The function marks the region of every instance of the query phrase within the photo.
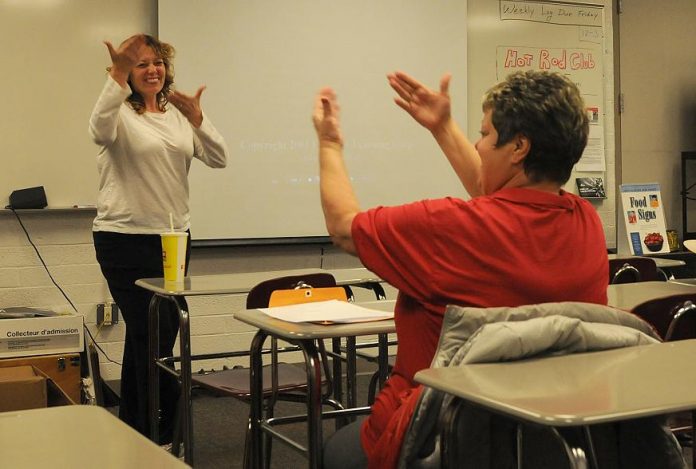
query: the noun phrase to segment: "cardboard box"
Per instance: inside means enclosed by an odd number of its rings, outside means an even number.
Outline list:
[[[31,366],[41,371],[57,384],[74,402],[81,402],[81,361],[80,354],[76,352],[75,353],[9,358],[0,359],[0,368],[8,367]]]
[[[42,408],[49,406],[75,404],[51,379],[39,370],[31,366],[19,366],[15,367],[0,368],[0,412]]]
[[[84,348],[83,317],[78,314],[34,317],[7,319],[0,319],[0,358],[81,352]]]

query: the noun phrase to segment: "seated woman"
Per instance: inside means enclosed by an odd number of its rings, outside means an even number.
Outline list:
[[[313,119],[319,142],[321,200],[328,231],[335,245],[359,257],[364,265],[399,290],[394,312],[399,347],[392,375],[376,399],[370,416],[365,421],[344,427],[327,442],[324,459],[326,468],[383,467],[384,461],[396,461],[410,417],[408,401],[416,398],[414,373],[429,366],[437,345],[446,304],[482,307],[509,306],[560,301],[577,301],[601,304],[607,303],[608,261],[602,224],[594,208],[586,201],[562,189],[585,148],[589,130],[588,118],[578,88],[564,76],[546,72],[530,71],[513,74],[484,94],[481,136],[474,146],[464,135],[450,115],[449,74],[442,78],[439,92],[429,89],[401,71],[388,76],[390,84],[399,96],[394,101],[433,134],[472,199],[467,201],[451,197],[361,211],[343,161],[343,145],[336,94],[329,87],[321,90],[316,99]]]

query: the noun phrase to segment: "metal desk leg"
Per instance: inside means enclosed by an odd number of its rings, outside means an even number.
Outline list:
[[[519,422],[516,427],[516,441],[517,449],[516,447],[517,468],[522,469],[523,451],[522,453],[523,443],[523,435],[522,426]]]
[[[356,337],[346,337],[346,404],[347,408],[353,408],[357,407],[357,383],[356,377],[357,373],[356,354]],[[351,422],[355,420],[354,418],[350,418]]]
[[[181,307],[180,300],[176,298],[170,298],[176,306],[179,317],[179,325],[180,357],[181,363],[180,373],[181,391],[180,400],[181,410],[180,408],[182,433],[184,445],[184,459],[187,464],[193,465],[193,427],[191,393],[191,380],[192,376],[191,365],[190,334],[190,330],[189,313]]]
[[[250,349],[250,394],[251,402],[250,417],[251,421],[250,442],[250,456],[249,461],[251,468],[257,469],[262,467],[264,463],[263,433],[261,427],[261,421],[263,417],[263,368],[262,348],[268,333],[260,329],[255,335],[252,341]]]
[[[551,432],[559,441],[562,445],[565,451],[572,469],[587,469],[588,465],[585,453],[582,448],[576,447],[571,448],[563,437],[558,431],[556,427],[550,427]]]
[[[590,456],[593,468],[599,469],[597,458],[592,438],[591,431],[589,426],[584,426],[583,431],[587,446],[588,451]]]
[[[150,430],[150,439],[157,444],[159,440],[159,410],[160,406],[159,391],[159,374],[157,369],[156,362],[159,358],[159,306],[162,299],[155,293],[150,302],[148,313],[149,327],[148,353],[149,357],[148,362],[148,391]]]
[[[332,382],[333,390],[333,397],[336,402],[343,403],[343,386],[342,365],[340,356],[341,354],[341,337],[337,337],[332,339],[332,349],[334,356],[332,360],[333,376]],[[335,423],[336,425],[336,430],[347,424],[347,420],[343,418],[337,418]]]
[[[318,350],[313,340],[301,341],[297,343],[301,348],[303,352],[307,369],[307,381],[308,385],[307,404],[308,444],[307,449],[310,469],[320,469],[322,465],[323,455],[322,417],[321,380],[321,367]]]
[[[379,390],[383,387],[388,377],[389,372],[388,367],[388,338],[387,334],[378,334],[378,361],[379,381]]]
[[[449,404],[444,410],[441,415],[440,452],[440,467],[445,469],[459,467],[462,465],[456,461],[454,454],[451,449],[457,447],[455,426],[463,406],[463,400],[455,398],[451,400]]]

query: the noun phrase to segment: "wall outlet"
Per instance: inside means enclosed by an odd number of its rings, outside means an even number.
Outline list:
[[[97,325],[102,326],[102,325],[107,326],[112,324],[112,308],[103,303],[99,303],[101,304],[97,304]]]
[[[110,303],[111,315],[111,324],[117,324],[119,321],[119,309],[116,303]]]

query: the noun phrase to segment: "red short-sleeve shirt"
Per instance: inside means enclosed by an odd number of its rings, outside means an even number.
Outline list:
[[[359,257],[364,265],[400,291],[394,311],[399,348],[392,376],[376,400],[370,416],[362,427],[362,444],[369,457],[377,441],[383,434],[391,417],[415,385],[412,379],[416,372],[429,366],[436,350],[445,307],[449,304],[480,307],[514,306],[557,301],[576,301],[607,304],[608,260],[603,229],[595,209],[585,200],[561,190],[560,195],[531,189],[511,188],[467,201],[453,198],[426,200],[397,207],[380,207],[358,214],[353,221],[352,235]]]

